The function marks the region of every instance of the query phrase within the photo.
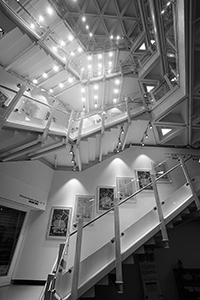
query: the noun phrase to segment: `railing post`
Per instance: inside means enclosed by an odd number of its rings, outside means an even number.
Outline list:
[[[162,240],[165,244],[166,247],[170,246],[169,245],[169,241],[167,232],[164,219],[163,213],[160,200],[158,191],[156,183],[155,171],[152,163],[151,175],[151,179],[153,187],[155,197],[157,209],[158,211],[158,215],[160,223],[160,227],[162,235]]]
[[[118,198],[115,198],[114,201],[114,219],[115,237],[115,247],[116,265],[116,282],[118,293],[123,293],[123,285],[122,268],[121,253],[120,234],[120,228],[119,211]]]
[[[179,158],[178,158],[184,174],[187,181],[191,189],[198,211],[200,208],[200,202],[198,198],[197,194],[193,186],[191,178],[188,171],[186,167],[186,165],[183,158],[180,155]]]
[[[83,224],[83,218],[79,218],[78,221],[77,237],[76,241],[76,245],[75,254],[73,271],[72,284],[71,296],[70,300],[77,300],[78,288],[79,270],[80,263],[81,249],[82,240]]]

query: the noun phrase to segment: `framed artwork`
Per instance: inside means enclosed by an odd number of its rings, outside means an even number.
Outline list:
[[[130,196],[136,191],[135,184],[135,179],[131,177],[117,177],[116,180],[117,191],[117,195],[119,200],[120,201]],[[136,197],[133,197],[129,199],[133,200],[135,203],[136,201]]]
[[[136,177],[138,184],[138,189],[144,188],[147,184],[148,185],[151,181],[150,171],[148,170],[136,170]],[[143,190],[145,191],[153,191],[153,187],[154,186],[150,185]]]
[[[167,172],[168,169],[167,166],[166,162],[161,162],[163,163],[153,163],[154,171],[155,169],[155,174],[156,178],[160,177],[162,175]],[[157,179],[157,183],[171,183],[172,181],[169,173],[167,174],[166,174],[161,178],[158,180]]]
[[[83,222],[86,223],[90,221],[94,218],[95,197],[94,195],[77,195],[76,198],[76,207],[75,211],[74,222],[77,222],[79,217],[83,218]]]
[[[4,91],[4,90],[0,88],[0,106],[4,105],[2,104],[7,104],[9,102],[10,98]]]
[[[70,226],[71,215],[72,209],[67,207],[61,207],[57,206],[59,207],[52,207],[50,215],[48,227],[47,232],[47,238],[60,239],[65,239]]]
[[[97,187],[97,211],[99,212],[103,212],[113,207],[114,203],[115,191],[115,187],[111,186],[101,186]]]

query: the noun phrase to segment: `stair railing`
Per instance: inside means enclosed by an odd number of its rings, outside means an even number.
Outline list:
[[[92,220],[83,225],[82,229],[87,227],[94,223],[98,220],[102,218],[110,212],[119,208],[119,207],[130,199],[134,197],[153,184],[155,190],[156,182],[182,165],[184,161],[178,160],[178,164],[177,164],[170,169],[159,176],[155,176],[155,172],[153,170],[152,173],[151,180],[148,184],[136,191],[132,194],[119,202],[115,199],[115,205],[104,212],[97,216]],[[56,274],[49,279],[48,288],[46,284],[46,289],[51,292],[51,297],[57,292],[51,287],[55,287],[55,282],[57,278],[58,273],[62,273],[63,276],[66,273],[71,271],[69,268],[67,271],[63,268],[62,264],[64,256],[69,245],[69,238],[73,236],[74,234],[78,233],[78,229],[77,229],[70,233],[60,254],[60,256],[57,260],[57,265],[56,270],[51,273]],[[165,202],[161,203],[158,195],[156,190],[156,196],[155,194],[157,210],[159,208],[159,217],[161,229],[161,232],[163,232],[163,240],[168,242],[168,238],[165,230],[166,230],[163,226],[164,222],[164,218],[162,212],[161,204]],[[116,283],[119,283],[119,289],[122,293],[122,286],[123,282],[121,277],[120,264],[119,267],[119,275],[116,279]],[[115,214],[118,215],[115,220],[116,224],[116,228],[115,229],[117,232],[116,236],[120,236],[120,230],[117,226],[119,225],[119,212]],[[116,255],[119,259],[118,262],[121,263],[121,258],[119,252],[120,246],[119,242],[116,249]],[[51,300],[50,297],[44,298],[44,289],[39,300]],[[188,157],[184,162],[185,162],[192,157]],[[57,298],[62,298],[57,294],[56,294]],[[77,277],[79,272],[76,272]],[[54,264],[54,271],[56,264]],[[81,243],[79,243],[80,248]],[[77,278],[76,280],[78,280],[78,276]]]

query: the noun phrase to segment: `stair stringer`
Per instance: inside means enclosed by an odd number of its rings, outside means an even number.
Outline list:
[[[115,268],[115,253],[114,244],[110,241],[91,255],[86,258],[80,262],[80,274],[79,279],[81,279],[78,288],[78,297],[80,297],[100,280]],[[160,231],[160,224],[159,219],[157,214],[157,210],[152,209],[145,215],[136,222],[123,231],[124,235],[121,241],[121,247],[122,261],[124,260],[133,253],[155,235]],[[185,196],[179,204],[178,202],[177,206],[172,206],[173,211],[167,214],[165,218],[165,224],[169,223],[189,205],[194,201],[193,197],[192,192],[189,186],[184,185],[179,189],[173,193],[171,197],[169,197],[170,200],[177,199],[176,194],[179,194],[181,189],[183,195]],[[72,279],[72,273],[67,272],[62,279],[62,282],[66,289],[61,288],[61,291],[58,287],[58,295],[61,292],[63,300],[70,299],[70,290]],[[91,265],[93,269],[91,272]]]

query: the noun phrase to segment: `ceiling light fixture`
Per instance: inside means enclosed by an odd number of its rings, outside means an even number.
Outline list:
[[[74,39],[74,37],[70,34],[68,37],[68,39],[69,41],[73,41]]]
[[[48,90],[50,91],[48,92],[53,93],[53,89],[52,88]]]
[[[46,78],[48,77],[47,73],[44,72],[42,75],[45,79]]]
[[[84,22],[86,21],[86,17],[84,15],[82,18],[83,23]]]
[[[59,83],[59,87],[62,88],[63,88],[64,84],[63,83]]]
[[[43,22],[44,20],[44,18],[41,14],[39,17],[39,22]]]
[[[57,65],[54,65],[53,70],[57,72],[58,72],[59,68]]]
[[[50,7],[47,8],[47,13],[50,15],[54,14],[53,13],[53,9]]]
[[[38,83],[38,80],[37,79],[33,79],[33,83],[36,84]]]

